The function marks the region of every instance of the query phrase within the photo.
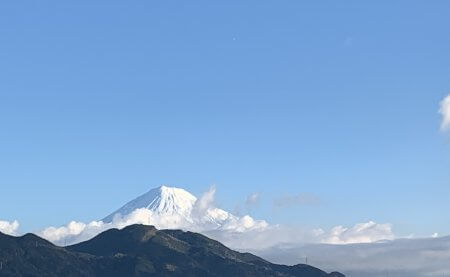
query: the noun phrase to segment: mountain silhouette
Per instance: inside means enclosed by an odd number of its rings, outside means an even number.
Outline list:
[[[64,248],[56,246],[49,242],[33,234],[28,234],[21,237],[16,237],[0,234],[0,276],[106,276],[110,277],[119,276],[236,276],[323,277],[345,277],[341,273],[334,272],[329,274],[312,266],[299,264],[294,266],[276,265],[249,253],[239,253],[228,248],[222,244],[203,235],[196,233],[177,230],[157,230],[154,226],[140,225],[132,225],[120,230],[116,229],[111,229],[102,233],[90,240]]]

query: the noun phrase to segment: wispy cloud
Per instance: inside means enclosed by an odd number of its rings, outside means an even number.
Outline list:
[[[316,196],[311,194],[301,193],[300,194],[292,195],[285,195],[281,197],[274,199],[273,203],[275,207],[279,208],[288,207],[299,206],[316,205],[320,203],[320,199]]]
[[[259,201],[260,197],[260,193],[255,193],[257,192],[250,194],[247,198],[245,203],[246,203],[247,206],[252,206],[256,205]]]
[[[440,107],[439,112],[442,116],[441,126],[441,130],[444,131],[448,130],[450,126],[450,95],[447,95],[440,103]]]
[[[216,189],[215,185],[213,185],[195,202],[192,213],[195,217],[201,216],[206,213],[210,209],[216,208],[215,207],[215,199]]]

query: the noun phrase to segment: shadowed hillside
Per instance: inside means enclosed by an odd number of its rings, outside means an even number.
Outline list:
[[[233,251],[216,241],[199,234],[177,230],[157,230],[154,226],[132,225],[121,230],[113,229],[104,232],[88,241],[65,248],[58,247],[43,239],[31,234],[20,237],[14,237],[0,234],[0,276],[241,276],[320,277],[324,276],[337,277],[343,277],[341,273],[334,273],[328,274],[316,268],[306,265],[287,266],[272,264],[252,254]]]

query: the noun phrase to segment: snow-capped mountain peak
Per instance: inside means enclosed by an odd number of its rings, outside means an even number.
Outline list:
[[[137,209],[145,208],[158,215],[178,215],[183,217],[189,219],[191,213],[197,198],[185,190],[184,189],[162,185],[162,186],[155,188],[140,196],[132,200],[102,220],[105,222],[111,222],[116,214],[125,215],[129,214]]]
[[[229,230],[240,232],[250,229],[263,229],[267,227],[267,222],[260,220],[255,220],[249,216],[239,217],[219,208],[214,205],[214,197],[215,189],[213,188],[198,199],[186,190],[179,188],[164,186],[164,185],[153,189],[129,202],[108,216],[103,219],[103,223],[124,226],[134,223],[153,225],[159,228],[180,228],[190,230],[201,231],[216,230],[220,229]]]

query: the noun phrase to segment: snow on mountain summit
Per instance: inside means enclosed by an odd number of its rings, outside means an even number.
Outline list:
[[[129,202],[114,212],[103,219],[104,222],[111,222],[116,214],[119,214],[123,216],[131,213],[137,209],[145,208],[158,215],[179,215],[191,222],[190,215],[197,198],[185,190],[180,188],[168,187],[163,185],[153,189]]]

